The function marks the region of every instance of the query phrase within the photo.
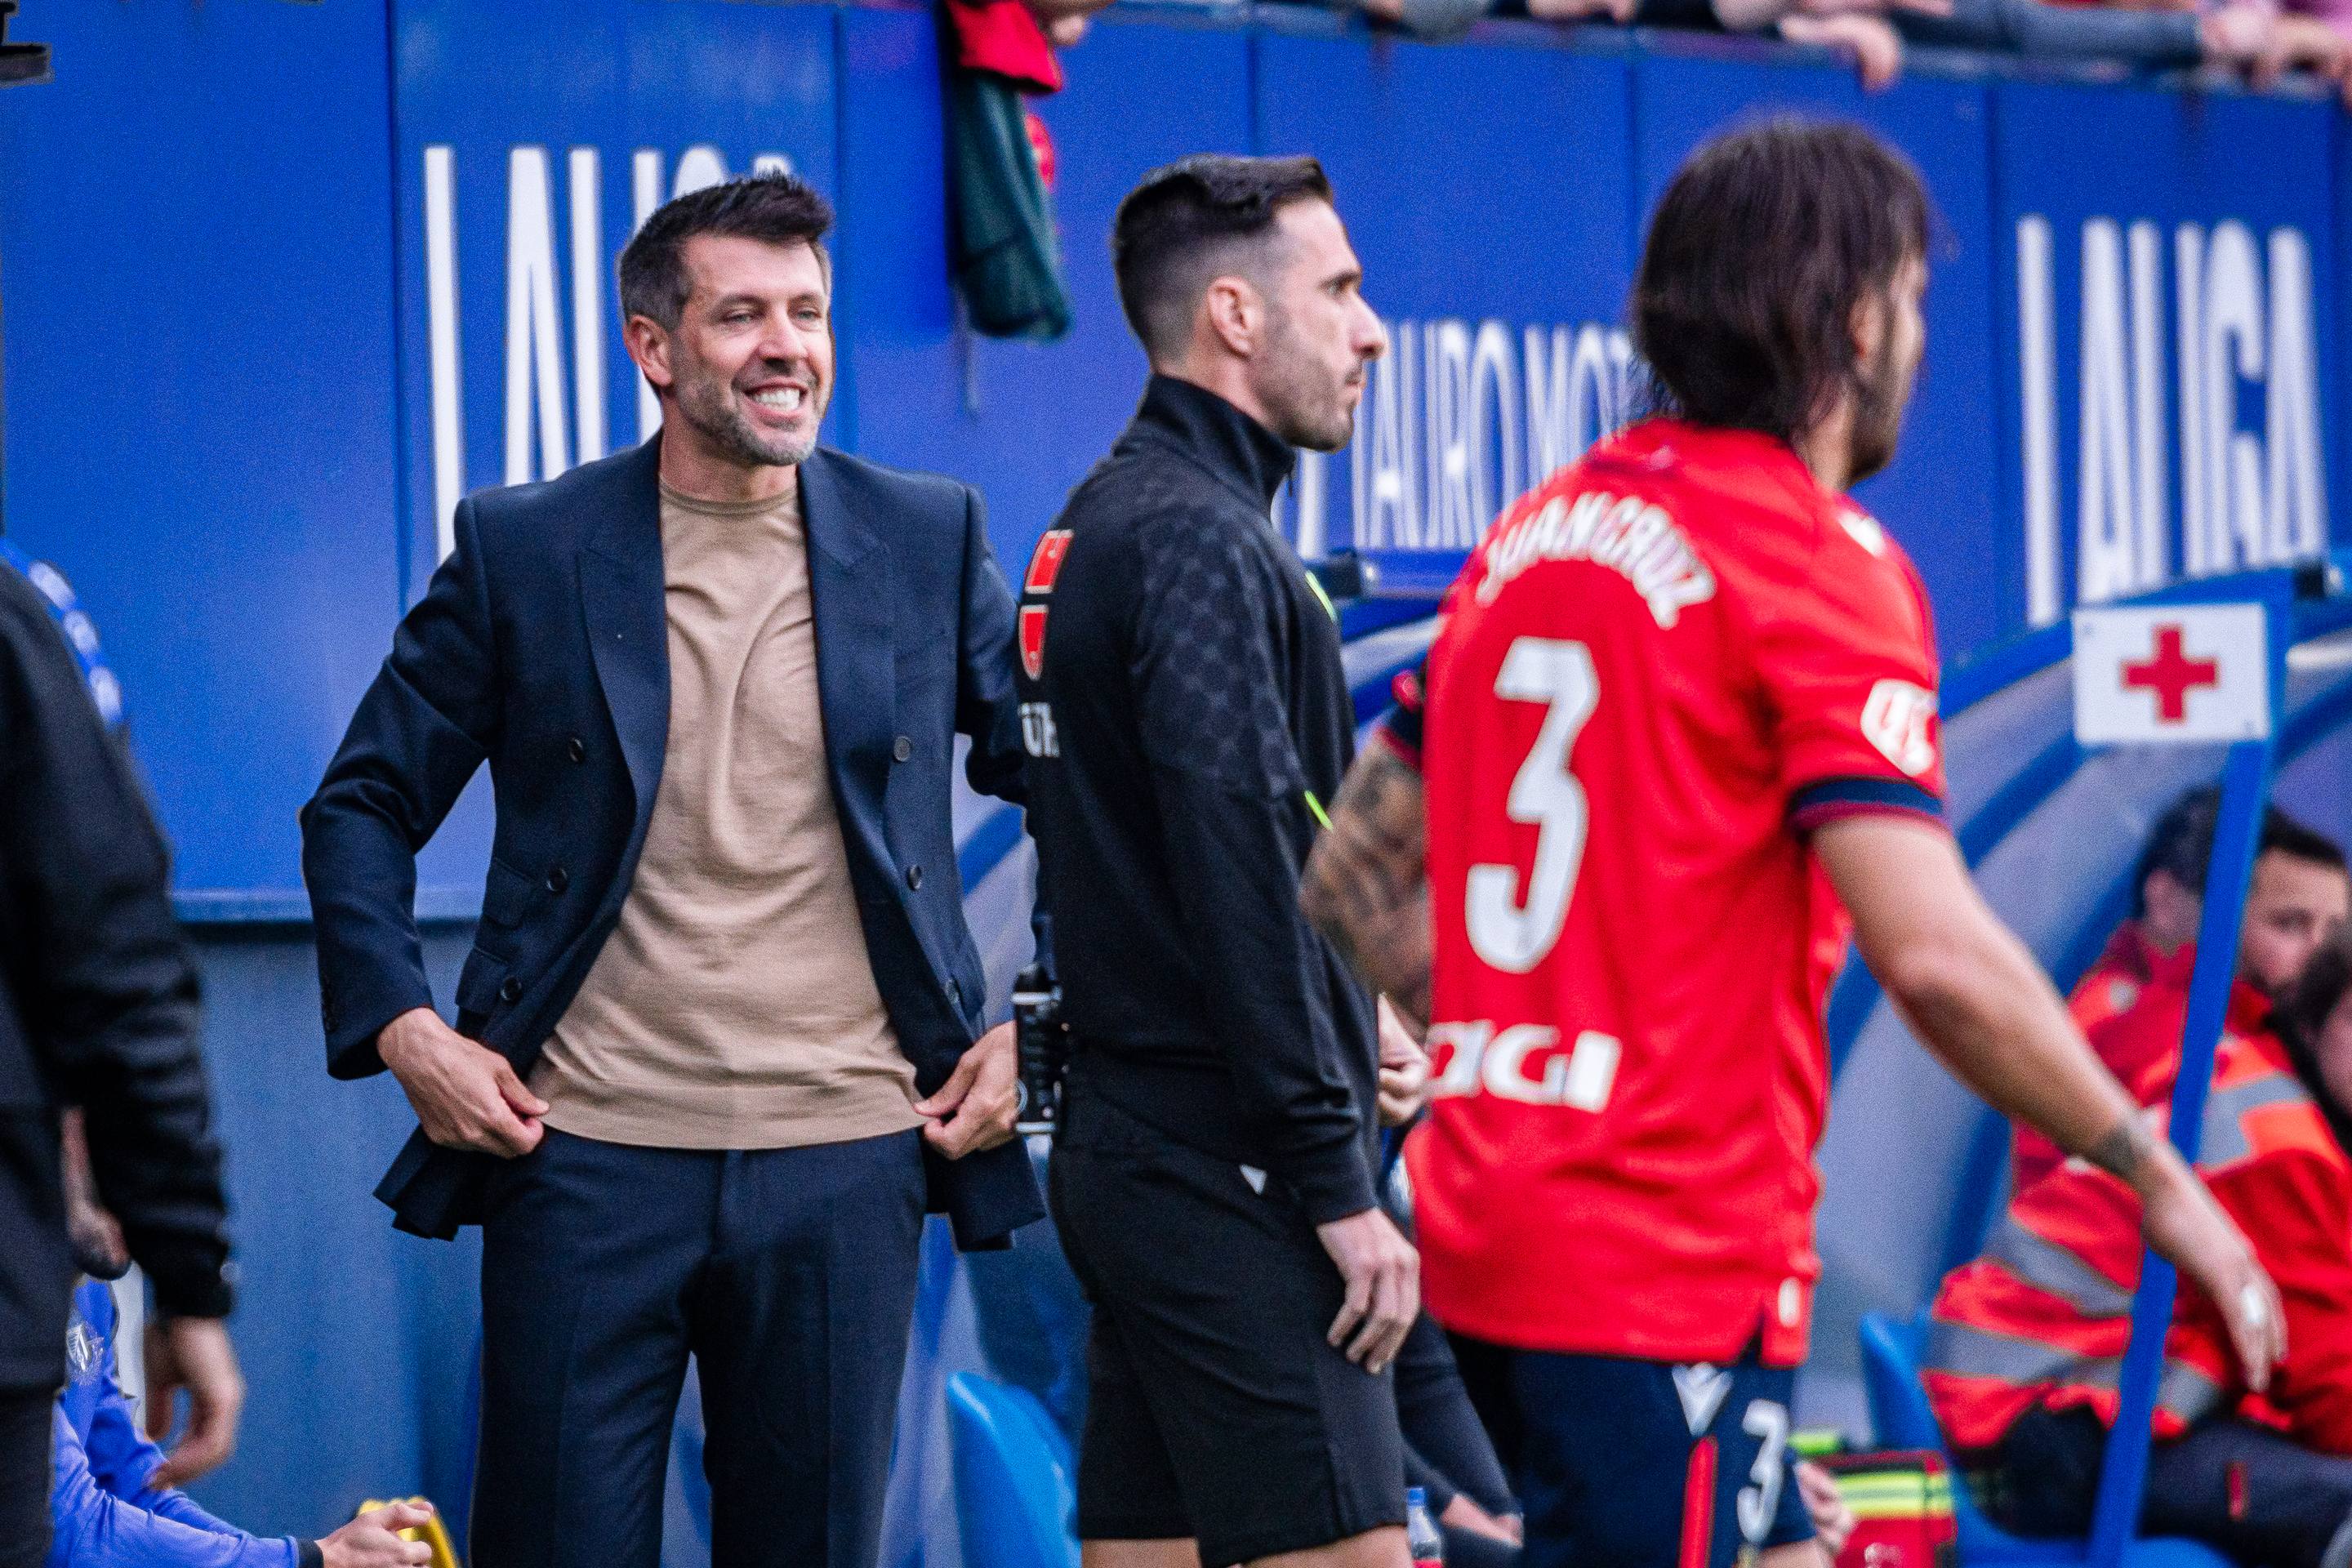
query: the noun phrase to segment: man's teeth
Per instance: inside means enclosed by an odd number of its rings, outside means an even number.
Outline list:
[[[797,411],[803,403],[803,394],[799,388],[786,388],[762,391],[751,395],[751,401],[787,413]]]

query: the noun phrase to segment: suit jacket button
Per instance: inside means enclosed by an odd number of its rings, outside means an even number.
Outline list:
[[[948,983],[947,991],[952,1004],[960,1006],[962,999],[960,984],[956,980],[950,979]]]
[[[894,742],[892,754],[896,761],[902,763],[908,762],[911,757],[913,749],[910,738],[901,734]]]
[[[511,1005],[520,999],[524,990],[523,983],[519,977],[508,976],[501,984],[499,993],[499,1000]]]
[[[568,888],[569,879],[567,870],[562,866],[559,865],[551,869],[546,878],[545,885],[551,893],[561,894]]]
[[[574,763],[585,763],[586,750],[583,741],[575,735],[565,742],[565,753],[569,761]]]
[[[910,890],[919,889],[923,879],[923,868],[919,864],[908,867],[906,875],[906,882]]]

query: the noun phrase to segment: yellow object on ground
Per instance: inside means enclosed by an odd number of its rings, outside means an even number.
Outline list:
[[[431,1515],[425,1527],[404,1529],[395,1532],[404,1540],[425,1542],[432,1550],[431,1568],[463,1568],[444,1523],[443,1514],[426,1498],[416,1497],[406,1499],[364,1500],[355,1511],[356,1515],[389,1506],[394,1502],[407,1502],[432,1509]]]

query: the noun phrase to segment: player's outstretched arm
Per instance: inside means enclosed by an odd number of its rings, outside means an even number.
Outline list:
[[[2131,1185],[2144,1202],[2144,1231],[2149,1245],[2202,1287],[2224,1314],[2250,1386],[2260,1391],[2284,1351],[2284,1317],[2275,1289],[2239,1230],[2168,1143],[2151,1136],[2129,1097],[2092,1054],[2040,965],[1985,905],[1948,833],[1931,822],[1872,814],[1829,822],[1813,834],[1812,847],[1854,922],[1856,942],[1866,963],[1920,1038],[1955,1075],[2002,1112],[2036,1129]]]
[[[1355,759],[1329,811],[1329,828],[1319,836],[1301,879],[1300,904],[1311,922],[1329,940],[1368,987],[1388,997],[1416,1036],[1427,1027],[1431,1007],[1432,936],[1424,856],[1426,829],[1422,776],[1387,744],[1375,740]]]

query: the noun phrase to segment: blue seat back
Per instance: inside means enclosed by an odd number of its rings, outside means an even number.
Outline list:
[[[946,1390],[963,1561],[992,1568],[1078,1568],[1079,1553],[1074,1528],[1075,1489],[1068,1444],[1033,1395],[970,1372],[950,1375]]]

